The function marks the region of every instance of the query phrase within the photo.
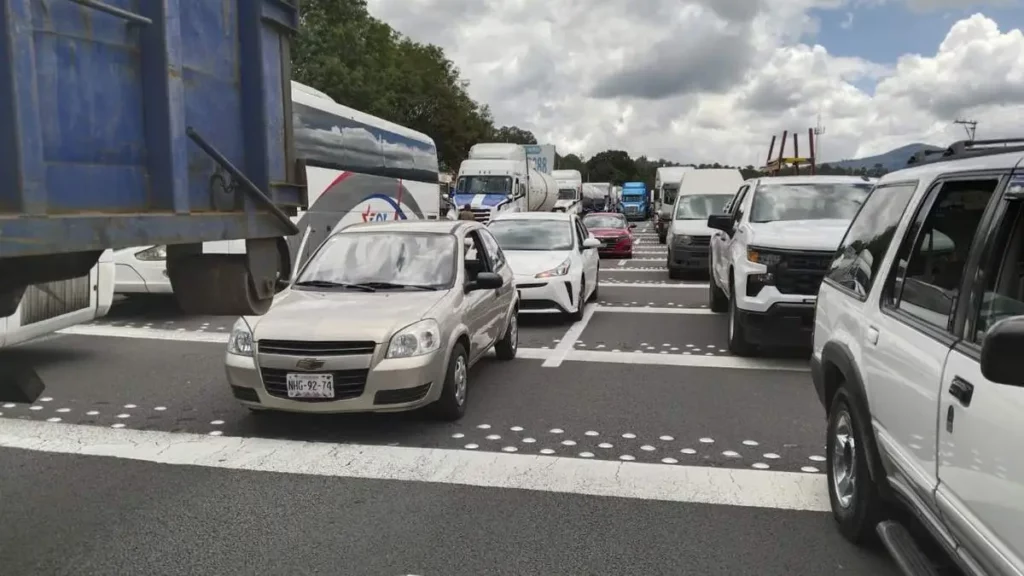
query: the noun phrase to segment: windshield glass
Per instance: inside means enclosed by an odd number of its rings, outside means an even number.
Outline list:
[[[873,186],[869,183],[809,183],[807,184],[769,184],[758,187],[755,193],[751,210],[750,221],[755,223],[777,221],[836,219],[851,220],[859,209]]]
[[[584,225],[589,229],[610,228],[615,228],[622,229],[626,228],[626,221],[622,216],[604,215],[592,215],[584,218],[583,221]]]
[[[569,222],[562,220],[511,219],[494,221],[487,226],[503,250],[510,251],[552,251],[570,250],[573,246],[572,226]]]
[[[324,282],[346,284],[386,283],[441,288],[451,287],[455,278],[456,244],[454,236],[447,234],[419,233],[392,233],[374,232],[339,233],[328,238],[314,255],[297,280],[296,284],[307,282]]]
[[[577,195],[576,189],[568,188],[563,188],[558,190],[558,199],[565,200],[569,200],[576,199]]]
[[[725,205],[732,199],[733,195],[729,194],[725,195],[718,194],[716,195],[689,195],[679,198],[675,208],[675,214],[674,218],[678,220],[707,220],[709,216],[725,212]]]
[[[465,176],[459,178],[457,184],[457,194],[498,194],[507,195],[512,192],[512,178],[508,176]]]
[[[674,204],[678,193],[679,188],[678,185],[673,185],[667,184],[662,187],[662,200],[663,204]]]

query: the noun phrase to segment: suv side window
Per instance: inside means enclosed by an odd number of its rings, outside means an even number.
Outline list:
[[[490,260],[493,264],[493,271],[498,272],[506,265],[506,261],[504,255],[499,246],[496,240],[488,230],[482,229],[479,233]]]
[[[885,255],[891,243],[899,223],[917,187],[916,181],[877,187],[871,192],[852,222],[826,275],[827,280],[855,293],[860,298],[865,298],[871,289]]]
[[[1007,204],[1007,208],[998,226],[992,243],[988,245],[989,252],[980,263],[982,281],[985,285],[977,311],[977,317],[968,320],[966,340],[980,346],[986,333],[994,324],[1003,319],[1024,314],[1024,203],[1016,201]]]
[[[958,298],[964,272],[973,242],[988,204],[999,183],[997,178],[990,179],[961,180],[942,183],[937,193],[933,189],[929,194],[931,202],[926,201],[902,242],[883,299],[883,305],[909,315],[924,323],[948,330]]]

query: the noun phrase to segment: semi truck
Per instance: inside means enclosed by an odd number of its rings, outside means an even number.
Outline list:
[[[166,246],[167,272],[184,312],[192,314],[257,315],[267,312],[291,265],[288,238],[299,231],[291,218],[307,207],[304,167],[296,155],[291,123],[290,42],[300,23],[295,0],[190,0],[105,3],[91,0],[6,0],[0,10],[0,252],[0,319],[16,314],[33,286],[62,291],[83,285],[110,250],[138,245]],[[0,368],[0,400],[31,401],[43,391],[30,366],[10,365]],[[203,254],[202,242],[245,239],[246,251],[240,254]]]
[[[625,182],[622,187],[621,194],[621,201],[622,211],[628,220],[646,220],[649,216],[649,203],[648,192],[645,182]]]
[[[585,183],[583,186],[583,198],[582,203],[584,211],[603,211],[608,207],[612,200],[612,185],[606,181],[602,183]]]
[[[574,212],[579,213],[581,209],[581,202],[583,198],[583,181],[582,174],[577,170],[556,170],[552,172],[552,177],[555,179],[558,190],[558,196],[553,210],[560,212]]]
[[[553,211],[557,200],[557,183],[551,175],[533,169],[527,157],[526,149],[521,145],[506,143],[480,143],[471,147],[467,159],[460,164],[455,190],[454,199],[457,210],[469,205],[477,221],[488,222],[499,213],[515,211]]]

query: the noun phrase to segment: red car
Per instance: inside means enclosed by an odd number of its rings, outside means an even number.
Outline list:
[[[629,223],[624,215],[619,213],[589,213],[582,220],[588,231],[602,242],[599,252],[600,257],[632,258],[633,236],[632,230],[637,225],[633,223]]]

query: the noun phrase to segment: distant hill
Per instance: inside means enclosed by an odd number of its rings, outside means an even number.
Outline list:
[[[917,152],[924,149],[932,151],[940,150],[944,148],[922,143],[913,143],[879,155],[858,159],[845,160],[838,162],[828,163],[833,166],[849,170],[858,170],[862,169],[873,170],[876,164],[881,164],[885,171],[892,171],[901,169],[905,167],[908,159]]]

